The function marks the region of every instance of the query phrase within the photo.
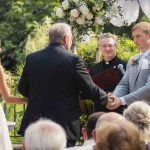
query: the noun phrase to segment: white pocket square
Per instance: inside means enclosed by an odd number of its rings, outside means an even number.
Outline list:
[[[144,58],[141,65],[141,69],[149,69],[149,65],[148,60]]]

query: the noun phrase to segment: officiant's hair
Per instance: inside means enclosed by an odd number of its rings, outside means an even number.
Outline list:
[[[101,39],[106,38],[112,38],[114,41],[116,46],[117,44],[117,39],[116,35],[112,34],[108,32],[109,33],[104,33],[99,35],[98,43],[99,43]],[[98,46],[100,46],[99,44]]]
[[[150,34],[150,22],[142,22],[135,24],[132,29],[132,32],[138,28],[142,30],[143,30],[143,32],[147,33],[145,34]]]
[[[64,36],[68,35],[72,35],[71,28],[68,24],[64,23],[57,23],[53,24],[50,28],[49,33],[49,39],[51,43],[62,43],[64,38]]]

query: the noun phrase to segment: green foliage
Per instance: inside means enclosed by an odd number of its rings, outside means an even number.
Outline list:
[[[122,59],[128,61],[129,58],[134,55],[138,53],[139,51],[136,47],[136,46],[133,41],[129,39],[124,36],[122,38],[121,36],[118,40],[118,48],[117,55]]]
[[[97,62],[95,60],[96,56],[97,42],[96,38],[92,38],[90,42],[85,43],[83,42],[78,44],[77,51],[77,52],[83,59],[87,68],[88,68],[94,64],[95,63]]]
[[[0,28],[0,39],[3,51],[1,59],[2,59],[3,66],[8,69],[12,69],[15,65],[25,60],[25,52],[24,47],[26,40],[26,38],[31,31],[36,28],[38,24],[42,23],[42,19],[46,16],[51,16],[52,7],[53,8],[59,4],[59,1],[53,0],[24,0],[26,1],[18,0],[13,1],[11,0],[6,0],[8,1],[1,0],[0,11],[0,17],[1,21]]]
[[[45,17],[44,20],[43,24],[38,25],[36,29],[34,30],[28,35],[27,40],[25,45],[25,49],[27,55],[28,54],[43,48],[44,47],[48,44],[48,33],[50,25],[52,22],[50,18],[49,17]]]

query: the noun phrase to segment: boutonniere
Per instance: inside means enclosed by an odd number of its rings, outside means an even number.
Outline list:
[[[137,55],[131,58],[131,65],[135,65],[138,64],[139,58],[140,60],[140,55]]]
[[[136,59],[131,59],[131,64],[134,65],[138,64],[138,60]]]

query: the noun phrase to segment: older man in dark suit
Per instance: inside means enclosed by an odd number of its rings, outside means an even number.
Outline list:
[[[105,92],[99,88],[93,83],[81,58],[73,54],[69,50],[72,43],[72,34],[71,29],[69,25],[64,23],[57,23],[52,26],[49,33],[50,43],[47,47],[42,50],[29,55],[26,60],[26,62],[19,84],[18,88],[20,93],[25,97],[29,99],[28,102],[27,108],[25,112],[19,133],[23,136],[25,130],[29,124],[37,120],[42,117],[49,118],[58,123],[62,125],[66,131],[67,135],[68,143],[68,147],[74,145],[76,140],[79,136],[80,131],[79,114],[79,98],[81,94],[83,98],[90,98],[100,105],[105,105],[107,102],[107,96]]]

